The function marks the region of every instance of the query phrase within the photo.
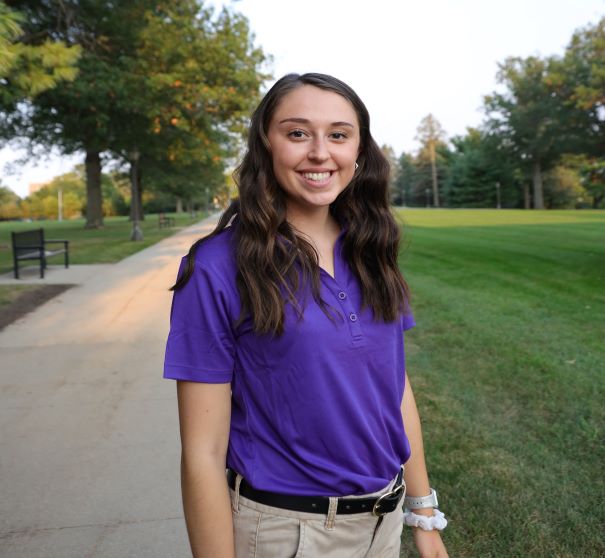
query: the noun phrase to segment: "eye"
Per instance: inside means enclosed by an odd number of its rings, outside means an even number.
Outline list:
[[[333,132],[331,135],[332,138],[336,140],[343,140],[347,139],[347,137],[346,133],[338,131],[339,132]]]
[[[297,129],[293,130],[288,133],[288,137],[290,137],[294,139],[303,139],[305,136],[305,132],[301,130]]]

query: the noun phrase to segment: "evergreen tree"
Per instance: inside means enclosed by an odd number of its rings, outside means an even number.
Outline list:
[[[412,155],[404,152],[399,158],[397,166],[398,168],[396,178],[393,187],[394,194],[393,197],[393,204],[402,206],[413,205],[411,194],[414,186],[416,177],[415,176],[416,170],[414,164],[414,159]]]
[[[454,150],[451,154],[448,177],[446,183],[446,198],[449,205],[456,207],[498,207],[498,202],[501,207],[519,207],[522,202],[522,186],[517,180],[519,174],[511,157],[500,148],[500,140],[477,129],[469,128],[466,136],[458,136],[452,139]]]

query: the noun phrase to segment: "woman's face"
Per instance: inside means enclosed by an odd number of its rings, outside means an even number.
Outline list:
[[[339,94],[309,85],[303,85],[285,95],[278,105],[269,124],[267,135],[271,148],[274,173],[282,189],[286,192],[288,210],[296,209],[306,212],[321,208],[326,209],[349,184],[355,171],[355,164],[360,148],[360,134],[358,118],[352,104]]]

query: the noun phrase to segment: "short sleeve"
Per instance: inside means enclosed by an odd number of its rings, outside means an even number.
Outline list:
[[[193,273],[184,286],[174,291],[170,315],[170,329],[166,345],[163,377],[168,379],[183,380],[208,383],[230,383],[233,376],[235,345],[232,323],[233,295],[225,281],[216,270],[206,269],[196,260]],[[183,271],[187,261],[185,256],[180,263],[178,277]]]
[[[415,326],[416,324],[413,313],[412,314],[411,310],[407,309],[405,313],[403,313],[401,318],[402,330],[405,331]]]

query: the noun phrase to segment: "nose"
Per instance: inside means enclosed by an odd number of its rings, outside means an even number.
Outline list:
[[[319,161],[323,161],[327,160],[330,156],[327,145],[323,138],[316,138],[313,142],[310,150],[307,157],[311,160]]]

